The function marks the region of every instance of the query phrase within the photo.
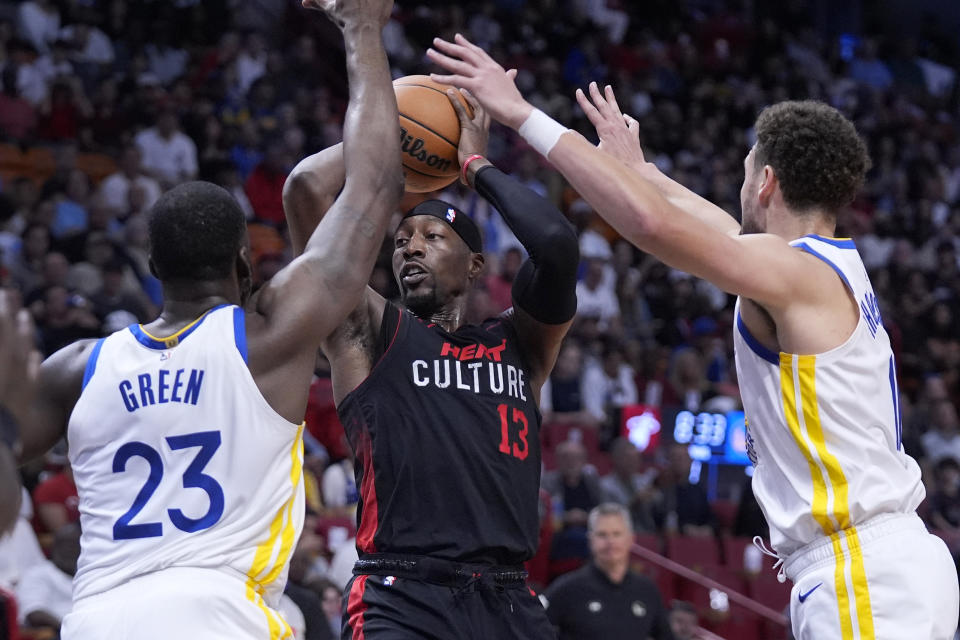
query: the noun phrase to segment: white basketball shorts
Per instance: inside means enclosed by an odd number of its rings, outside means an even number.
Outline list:
[[[171,568],[138,577],[114,589],[82,599],[74,603],[73,610],[63,620],[61,635],[62,640],[168,640],[193,638],[207,640],[276,640],[293,637],[288,626],[281,616],[267,605],[259,595],[248,595],[243,576],[230,574],[228,569]]]
[[[787,577],[793,581],[790,606],[793,633],[797,640],[953,640],[957,628],[960,599],[957,570],[945,543],[929,533],[917,515],[880,515],[859,526],[844,530],[803,547],[787,559],[784,566]]]

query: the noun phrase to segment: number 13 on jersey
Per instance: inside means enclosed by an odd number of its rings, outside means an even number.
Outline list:
[[[501,438],[499,449],[501,453],[512,456],[522,461],[526,459],[529,453],[528,440],[529,423],[525,414],[522,410],[509,407],[505,404],[501,404],[497,407],[501,425]],[[518,426],[517,440],[512,441],[511,449],[511,424]]]

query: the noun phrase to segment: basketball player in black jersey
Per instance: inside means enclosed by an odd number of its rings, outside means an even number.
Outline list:
[[[343,638],[527,639],[554,638],[554,633],[537,598],[525,588],[522,563],[536,553],[540,467],[538,398],[576,309],[575,287],[579,245],[574,230],[555,207],[481,158],[467,164],[466,182],[496,207],[530,255],[513,284],[513,308],[478,325],[462,325],[467,294],[484,267],[478,226],[454,206],[435,200],[420,204],[405,215],[394,235],[393,272],[400,286],[403,306],[399,308],[368,288],[366,298],[321,347],[331,361],[333,386],[339,414],[356,454],[356,475],[361,497],[357,542],[360,557],[347,590]],[[302,162],[287,181],[285,207],[296,252],[340,187],[344,170],[339,148],[334,146]],[[461,121],[460,161],[485,152],[489,118],[472,97],[473,119],[451,94]]]

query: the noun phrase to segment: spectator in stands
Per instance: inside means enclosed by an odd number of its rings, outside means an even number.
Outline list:
[[[21,623],[30,628],[48,628],[58,633],[62,618],[72,609],[72,581],[77,568],[77,563],[80,553],[80,527],[78,523],[69,523],[56,530],[49,560],[33,566],[25,572],[17,587],[16,593],[18,601]]]
[[[122,217],[145,212],[151,208],[161,194],[160,184],[153,178],[146,175],[142,169],[142,153],[136,144],[127,144],[121,153],[118,171],[104,179],[99,188],[99,193],[104,203]]]
[[[64,197],[57,202],[55,209],[55,216],[51,230],[55,238],[59,239],[74,233],[81,232],[87,228],[89,221],[88,203],[90,192],[90,184],[88,176],[82,171],[74,168],[68,175]]]
[[[345,458],[332,462],[323,473],[322,480],[323,504],[329,516],[354,516],[359,499],[359,494],[354,475],[354,456],[352,450],[349,446],[343,446],[349,454]]]
[[[745,482],[741,491],[733,526],[733,535],[740,537],[750,537],[759,536],[763,539],[769,539],[769,526],[752,490],[752,479],[748,477]],[[739,561],[739,559],[728,559],[728,561]]]
[[[948,457],[960,460],[960,422],[954,402],[947,396],[947,391],[942,379],[932,377],[927,383],[925,389],[925,399],[929,412],[929,423],[927,432],[921,437],[925,455],[930,462],[934,463],[943,458]]]
[[[585,274],[582,280],[578,282],[576,291],[578,303],[577,312],[578,316],[597,318],[600,331],[608,331],[617,334],[621,320],[621,312],[618,300],[612,283],[604,275],[607,260],[598,256],[584,256],[585,264]]]
[[[328,579],[320,579],[315,581],[311,584],[311,588],[321,596],[323,609],[327,622],[332,632],[332,637],[340,637],[341,629],[342,595],[342,589],[337,586],[334,582]]]
[[[588,364],[583,375],[583,400],[586,410],[603,424],[601,441],[608,444],[619,431],[620,408],[640,402],[635,380],[636,372],[625,360],[625,347],[621,341],[614,339],[607,339],[604,343],[600,364]]]
[[[583,356],[582,348],[576,338],[568,336],[563,343],[551,376],[541,390],[541,408],[544,424],[573,424],[586,427],[594,427],[600,424],[601,420],[587,409],[584,403]]]
[[[323,602],[319,594],[314,589],[306,587],[306,580],[312,561],[311,552],[299,543],[291,559],[288,580],[284,592],[296,605],[302,614],[305,625],[305,634],[301,640],[332,640],[339,635],[339,628],[336,637],[332,632],[327,620]]]
[[[944,457],[937,462],[933,469],[935,488],[929,499],[929,521],[933,528],[955,536],[960,535],[960,462],[951,457]]]
[[[2,71],[2,93],[0,93],[0,133],[4,138],[19,141],[28,140],[33,134],[37,124],[37,115],[33,105],[21,96],[17,84],[17,70],[15,66],[9,65]]]
[[[282,197],[283,188],[290,169],[289,156],[282,140],[277,139],[269,143],[268,149],[263,159],[254,169],[245,183],[245,192],[253,208],[256,219],[278,227],[285,225]]]
[[[648,578],[630,570],[629,566],[632,535],[629,512],[620,504],[604,503],[591,511],[589,517],[589,539],[592,561],[584,567],[558,578],[545,592],[548,618],[558,628],[560,640],[591,640],[599,638],[652,638],[656,640],[672,640],[673,636],[662,599],[654,583]]]
[[[48,141],[55,142],[73,140],[78,137],[82,122],[92,116],[93,110],[85,95],[81,82],[77,77],[55,79],[51,87],[49,97],[41,102],[38,107],[39,122],[38,127],[38,137]]]
[[[669,615],[670,626],[675,640],[699,640],[698,628],[698,616],[696,608],[691,602],[676,600],[672,602]]]
[[[0,536],[0,589],[14,590],[25,572],[32,567],[46,561],[45,557],[30,521],[33,515],[29,493],[21,487],[23,494],[19,516],[13,528],[6,533]]]
[[[603,500],[603,492],[593,467],[587,468],[587,450],[580,441],[568,440],[557,445],[555,452],[556,470],[543,474],[542,487],[551,494],[557,531],[552,542],[551,559],[557,567],[567,568],[577,565],[588,556],[588,551],[586,534],[588,513]]]
[[[654,511],[655,517],[661,529],[670,534],[678,533],[689,536],[707,537],[714,534],[715,517],[712,511],[704,488],[699,484],[690,483],[690,474],[692,462],[686,445],[675,443],[668,449],[669,463],[667,470],[658,477],[660,493]]]
[[[640,473],[641,457],[640,452],[635,445],[626,438],[621,437],[614,440],[610,449],[612,468],[611,473],[601,479],[601,486],[604,492],[604,501],[616,503],[626,507],[630,512],[634,531],[640,533],[651,533],[656,531],[652,510],[652,503],[654,498],[653,479],[656,473],[651,469],[644,473]]]
[[[144,170],[158,180],[165,189],[196,178],[198,170],[197,149],[193,140],[180,131],[180,124],[176,113],[170,109],[165,109],[157,118],[155,126],[141,131],[135,138],[135,143],[141,150]]]
[[[513,245],[504,251],[499,261],[497,272],[489,274],[485,279],[484,285],[490,297],[491,302],[499,313],[513,306],[512,297],[512,287],[515,278],[523,261],[523,254],[519,245]]]
[[[34,490],[32,498],[39,531],[49,533],[55,532],[65,525],[79,520],[79,499],[73,479],[72,470],[66,458],[66,447],[59,445],[47,456],[50,460],[63,465],[62,469],[41,482]]]
[[[51,237],[48,227],[41,224],[34,223],[27,225],[22,234],[22,242],[19,253],[7,265],[16,284],[21,292],[28,292],[41,285],[43,281],[43,269],[44,259],[50,249]]]
[[[27,0],[20,3],[17,12],[17,25],[19,35],[31,43],[35,50],[41,53],[46,53],[49,49],[50,44],[59,36],[61,18],[59,11],[52,0]]]
[[[102,286],[91,298],[93,310],[102,323],[112,313],[118,311],[125,311],[133,315],[138,322],[145,323],[155,317],[155,309],[146,297],[142,290],[132,293],[125,287],[124,278],[124,264],[116,257],[108,261],[104,266],[102,272]]]
[[[94,314],[87,299],[80,295],[71,293],[63,286],[53,286],[45,290],[42,308],[42,314],[37,320],[40,331],[44,354],[49,355],[61,348],[79,339],[100,337],[100,322]]]

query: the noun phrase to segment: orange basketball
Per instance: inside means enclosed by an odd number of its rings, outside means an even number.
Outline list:
[[[401,132],[401,153],[405,176],[406,192],[421,193],[442,189],[457,179],[460,169],[457,153],[460,136],[460,125],[458,117],[445,92],[450,86],[433,82],[427,75],[413,75],[397,79],[393,83],[398,103]],[[461,96],[461,101],[472,115],[472,110]]]

